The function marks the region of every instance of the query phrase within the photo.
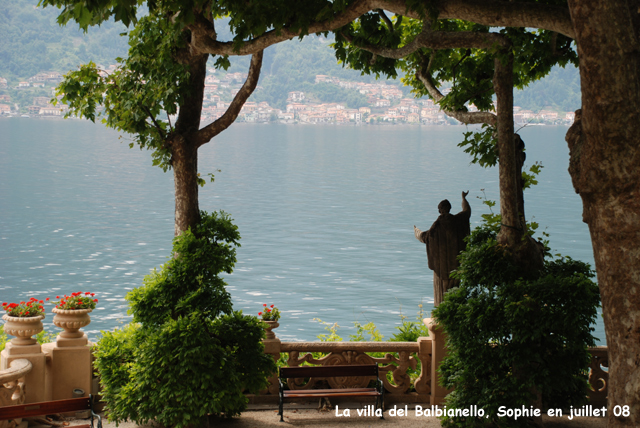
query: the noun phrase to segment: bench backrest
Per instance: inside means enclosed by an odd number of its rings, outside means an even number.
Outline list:
[[[91,409],[90,397],[81,397],[63,400],[16,405],[0,407],[0,420],[4,420],[37,416],[41,416],[51,414],[87,410]]]
[[[340,365],[318,366],[280,367],[279,376],[283,378],[295,378],[318,377],[338,377],[361,376],[371,376],[378,377],[378,368],[377,364],[370,364],[366,365]]]

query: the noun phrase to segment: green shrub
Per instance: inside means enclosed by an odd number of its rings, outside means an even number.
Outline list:
[[[595,345],[595,339],[591,333],[600,301],[598,285],[591,280],[594,275],[587,264],[568,258],[562,258],[545,262],[544,270],[539,277],[531,280],[522,280],[507,249],[496,242],[495,236],[486,226],[473,232],[469,240],[467,249],[460,257],[460,266],[455,275],[461,280],[460,286],[449,291],[434,313],[448,335],[448,354],[440,368],[444,386],[455,389],[446,399],[446,406],[463,409],[473,405],[483,408],[490,419],[481,418],[445,417],[442,424],[446,426],[484,426],[490,421],[497,426],[513,426],[526,425],[526,419],[497,418],[497,413],[500,406],[512,409],[533,406],[537,393],[541,395],[543,407],[566,408],[583,404],[587,393],[587,370],[590,360],[587,348]]]
[[[401,314],[402,325],[396,327],[397,331],[389,341],[396,342],[417,342],[418,338],[423,337],[429,337],[428,327],[424,324],[423,319],[425,318],[423,310],[423,303],[418,304],[419,310],[414,321],[409,321],[407,317]]]
[[[261,339],[265,336],[263,324],[258,318],[233,311],[230,296],[219,273],[231,273],[236,260],[235,253],[239,238],[237,228],[225,213],[203,213],[201,222],[194,231],[188,230],[174,240],[173,257],[158,271],[154,270],[145,278],[143,286],[127,294],[133,316],[133,323],[121,330],[103,333],[95,354],[109,416],[116,423],[128,420],[141,424],[154,420],[167,427],[199,426],[208,414],[235,416],[246,408],[245,391],[255,393],[269,385],[267,378],[276,368],[271,356],[265,355]]]
[[[417,342],[418,337],[428,337],[428,329],[422,321],[424,317],[422,309],[422,304],[420,304],[418,313],[415,321],[409,321],[406,316],[401,314],[402,325],[395,327],[398,331],[387,341],[394,342]],[[349,341],[354,342],[368,341],[371,342],[383,342],[384,337],[373,322],[368,322],[364,325],[357,321],[352,322],[356,329],[356,333],[349,336]],[[337,323],[331,324],[315,317],[314,320],[324,325],[329,334],[321,334],[316,337],[322,342],[342,342],[343,338],[337,333],[340,327]],[[421,370],[421,363],[418,359],[416,369],[408,368],[407,372],[410,378],[411,386],[410,391],[413,391],[413,385],[416,379],[420,376]],[[367,352],[367,355],[374,358],[384,358],[387,352]],[[282,353],[277,363],[279,367],[287,365],[286,353]],[[327,355],[326,353],[315,352],[311,354],[315,359],[319,359]],[[395,381],[390,371],[386,373],[388,379],[393,385]]]
[[[9,341],[8,335],[4,332],[4,324],[1,324],[0,327],[0,352],[4,350],[7,342]]]

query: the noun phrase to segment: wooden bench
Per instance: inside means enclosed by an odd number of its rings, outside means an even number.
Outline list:
[[[102,428],[101,417],[93,412],[93,398],[91,395],[89,397],[73,398],[71,399],[32,403],[0,407],[0,420],[11,420],[30,417],[50,415],[60,413],[88,410],[91,410],[91,424],[74,426],[69,428],[94,428],[94,418],[97,418],[97,424],[95,428]]]
[[[384,391],[383,384],[379,377],[378,368],[378,364],[371,364],[369,365],[344,365],[322,366],[282,367],[279,370],[279,409],[280,421],[283,422],[283,405],[285,399],[294,398],[348,397],[365,396],[369,396],[376,397],[375,406],[376,411],[380,407],[383,411],[384,399]],[[370,388],[317,389],[299,390],[285,390],[281,378],[300,378],[355,377],[365,376],[375,378],[376,387]],[[380,419],[384,419],[382,415]]]

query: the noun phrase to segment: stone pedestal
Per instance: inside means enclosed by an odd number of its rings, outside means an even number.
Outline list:
[[[46,382],[50,395],[49,400],[59,400],[73,398],[75,389],[84,389],[86,397],[92,390],[92,361],[91,344],[88,340],[85,333],[81,338],[66,339],[59,336],[56,343],[49,343],[42,346],[44,352],[50,360]]]
[[[446,395],[451,391],[440,385],[440,375],[437,370],[446,354],[446,349],[445,345],[446,339],[446,334],[439,327],[437,321],[433,318],[425,318],[423,321],[428,328],[432,347],[431,384],[431,394],[430,405],[441,405],[443,402]]]
[[[272,356],[272,357],[276,363],[280,356],[281,345],[281,341],[277,338],[271,339],[262,339],[265,346],[264,353]],[[269,377],[270,384],[266,391],[261,391],[261,394],[269,393],[267,394],[277,395],[279,392],[279,388],[278,373],[277,371]]]
[[[47,361],[46,356],[42,351],[41,345],[37,344],[22,346],[17,346],[9,341],[0,355],[0,369],[4,370],[8,368],[13,360],[20,359],[26,359],[30,361],[33,367],[31,371],[25,377],[26,392],[25,395],[25,403],[33,403],[47,400],[46,384],[45,380],[47,368]]]

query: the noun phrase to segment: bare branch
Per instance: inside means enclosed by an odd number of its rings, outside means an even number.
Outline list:
[[[551,36],[551,42],[550,42],[552,50],[551,53],[553,57],[559,57],[563,55],[568,53],[571,50],[569,46],[565,46],[565,47],[559,50],[558,51],[557,45],[558,33],[553,32]]]
[[[454,118],[459,121],[466,124],[483,124],[485,123],[495,127],[497,123],[497,117],[495,114],[488,112],[469,112],[463,111],[443,110],[443,112],[449,116]],[[434,85],[430,75],[426,71],[426,67],[422,67],[417,71],[416,76],[423,84],[435,102],[438,102],[444,98],[444,96]]]
[[[302,30],[292,31],[287,28],[267,31],[263,34],[243,43],[242,46],[235,48],[233,42],[220,42],[212,39],[211,35],[207,29],[195,24],[188,26],[194,36],[191,44],[193,48],[203,53],[209,53],[219,55],[246,55],[255,53],[277,43],[297,37],[304,34],[310,34],[330,31],[339,28],[348,24],[362,15],[373,10],[381,8],[375,4],[380,3],[385,3],[378,0],[355,0],[350,6],[330,20],[314,23],[309,26],[307,32],[303,34]]]
[[[153,123],[155,127],[156,127],[162,138],[162,139],[166,141],[166,135],[164,131],[156,119],[152,114],[150,110],[150,109],[146,106],[141,107],[146,111]]]
[[[221,117],[197,132],[195,140],[198,148],[208,142],[214,137],[229,127],[236,119],[239,113],[246,101],[256,88],[259,78],[263,56],[263,50],[252,55],[249,72],[246,81],[235,96],[227,110]]]
[[[395,29],[393,24],[389,18],[384,11],[385,10],[379,9],[377,11],[379,15],[386,24],[389,31],[393,33]]]
[[[427,64],[426,71],[427,74],[430,74],[431,67],[435,58],[436,52],[436,50],[432,50]]]
[[[170,115],[167,114],[167,119],[169,126],[170,132],[174,131],[173,130],[173,126],[171,122]]]
[[[403,15],[399,15],[397,14],[395,15],[397,18],[395,26],[396,29],[400,27],[403,19]]]
[[[441,0],[433,5],[437,10],[439,19],[458,19],[494,27],[518,27],[539,28],[557,32],[574,39],[574,32],[568,8],[528,2],[505,2],[498,0]],[[302,35],[332,31],[344,26],[366,13],[374,10],[381,9],[416,19],[424,19],[417,12],[409,10],[405,0],[355,0],[352,4],[329,20],[311,23],[305,33],[300,30],[292,31],[287,28],[272,30],[245,42],[240,46],[234,46],[234,42],[220,42],[215,39],[215,29],[197,22],[187,26],[192,32],[191,48],[198,52],[219,55],[244,55],[253,54],[270,46]]]

